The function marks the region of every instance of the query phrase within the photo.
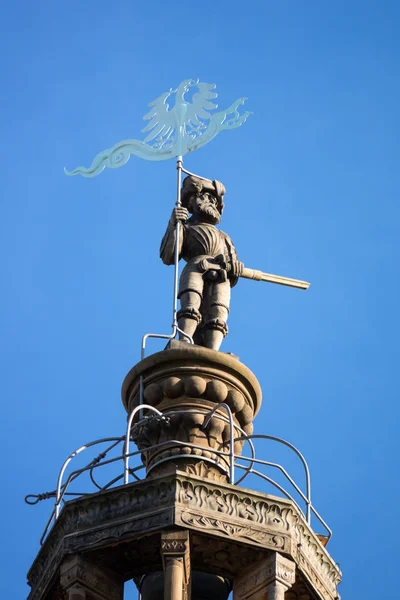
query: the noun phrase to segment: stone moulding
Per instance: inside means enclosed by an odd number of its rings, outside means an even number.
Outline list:
[[[254,374],[234,356],[202,347],[181,342],[174,342],[170,349],[153,354],[142,360],[131,369],[125,378],[122,388],[122,399],[125,409],[129,412],[138,404],[138,397],[140,376],[144,376],[145,390],[145,400],[154,405],[159,403],[165,398],[173,399],[185,395],[189,397],[204,398],[214,402],[224,402],[231,390],[243,395],[246,404],[251,410],[253,417],[257,414],[261,404],[262,395],[260,386]],[[235,399],[231,399],[232,411],[235,412]],[[153,386],[146,394],[146,387]]]
[[[139,404],[141,379],[143,379],[143,399],[145,403],[171,415],[167,421],[149,413],[144,420],[133,425],[132,436],[139,449],[144,450],[164,442],[162,447],[143,453],[142,458],[148,472],[162,461],[175,461],[178,455],[182,465],[194,460],[212,460],[223,474],[228,472],[228,460],[212,451],[227,451],[230,439],[230,431],[226,410],[222,406],[207,423],[207,427],[203,429],[206,414],[222,403],[229,406],[234,421],[247,435],[253,432],[252,422],[261,405],[261,390],[255,375],[234,356],[178,341],[171,341],[168,349],[150,356],[138,363],[126,376],[122,389],[122,400],[128,414]],[[245,441],[237,441],[234,447],[235,453],[240,454]],[[182,444],[173,444],[174,440],[179,440]],[[186,446],[185,442],[198,447]],[[157,466],[156,475],[161,470]]]
[[[123,584],[110,574],[92,564],[88,563],[81,557],[75,555],[67,559],[61,567],[60,580],[62,589],[67,589],[75,585],[82,584],[96,594],[96,599],[101,595],[102,600],[122,600],[123,594]]]
[[[85,552],[89,560],[91,552],[111,546],[116,553],[120,544],[129,549],[129,543],[148,537],[150,533],[157,534],[172,526],[192,531],[194,535],[201,534],[206,539],[222,540],[228,551],[231,545],[243,545],[264,552],[278,551],[294,561],[300,573],[318,592],[322,599],[331,600],[338,598],[337,588],[342,573],[292,502],[287,500],[226,484],[178,472],[146,480],[67,502],[28,573],[28,582],[32,589],[28,600],[42,600],[52,586],[64,557],[70,554]],[[207,566],[212,572],[212,562]]]

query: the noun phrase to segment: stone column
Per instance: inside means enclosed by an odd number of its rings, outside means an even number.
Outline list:
[[[123,600],[123,591],[124,587],[123,582],[112,572],[94,565],[78,555],[72,555],[65,559],[61,565],[60,574],[60,583],[62,588],[66,591],[68,600]]]
[[[164,588],[164,600],[189,600],[190,596],[190,558],[189,535],[188,531],[181,531],[164,532],[161,537],[161,552],[165,577]]]
[[[276,580],[270,584],[267,588],[267,596],[268,600],[284,600],[285,598],[285,591],[288,589],[286,585],[283,584]]]
[[[275,551],[269,557],[253,566],[234,581],[233,596],[233,600],[284,600],[286,591],[295,584],[295,563],[291,560],[284,557]]]
[[[164,600],[182,600],[183,596],[183,581],[184,579],[183,558],[166,558],[164,566],[165,572]]]

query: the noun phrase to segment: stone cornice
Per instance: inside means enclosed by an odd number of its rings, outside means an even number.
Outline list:
[[[198,376],[209,377],[215,380],[226,380],[237,386],[244,395],[255,416],[261,406],[262,393],[259,383],[252,371],[232,355],[197,346],[177,342],[173,348],[156,353],[149,356],[138,363],[131,369],[125,378],[122,388],[122,401],[127,411],[132,410],[132,402],[139,389],[139,381],[141,374],[149,385],[154,380],[165,379],[169,376],[175,376],[179,374],[194,374]]]
[[[41,549],[27,577],[32,589],[29,600],[41,599],[54,578],[65,555],[129,542],[172,526],[184,528],[207,536],[226,540],[228,548],[230,543],[243,544],[265,551],[277,551],[292,559],[299,570],[323,599],[332,600],[338,597],[336,589],[341,577],[340,571],[296,507],[291,501],[206,479],[178,471],[172,474],[133,483],[68,502]]]

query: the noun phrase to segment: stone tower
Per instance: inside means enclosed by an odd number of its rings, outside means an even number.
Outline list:
[[[221,131],[241,126],[251,113],[238,111],[246,99],[241,97],[225,110],[216,112],[214,85],[189,79],[158,98],[145,118],[150,121],[143,132],[153,128],[144,141],[128,139],[97,155],[89,168],[80,167],[66,174],[93,177],[107,167],[118,168],[124,165],[132,154],[149,160],[177,159],[177,200],[161,244],[160,256],[165,264],[175,266],[172,335],[146,334],[141,344],[144,352],[147,336],[171,340],[163,351],[145,357],[131,369],[123,382],[122,400],[129,419],[125,436],[96,441],[73,452],[61,468],[56,491],[26,498],[29,503],[55,496],[55,506],[42,539],[42,546],[28,574],[29,600],[123,600],[125,582],[134,579],[141,600],[226,600],[232,591],[234,600],[336,600],[340,571],[324,547],[329,536],[317,536],[311,528],[311,512],[322,522],[310,501],[308,468],[300,452],[286,441],[264,435],[293,449],[304,465],[307,484],[305,492],[278,466],[306,505],[305,514],[287,491],[269,477],[261,475],[278,489],[283,498],[238,487],[246,475],[267,464],[253,455],[253,420],[261,405],[261,390],[255,375],[233,355],[218,351],[226,334],[231,290],[241,277],[307,290],[309,283],[249,269],[240,262],[231,238],[218,228],[224,208],[225,186],[218,180],[206,179],[183,169],[183,156],[210,142]],[[108,441],[109,447],[83,467],[64,477],[70,461],[80,452]],[[87,474],[96,489],[62,504],[74,482]],[[120,469],[104,486],[97,483],[93,472],[113,466]],[[138,478],[139,466],[131,461],[140,454],[144,478]],[[109,452],[120,445],[121,455],[109,460]],[[178,263],[181,258],[187,263],[179,279]],[[244,456],[244,447],[250,446],[251,456]],[[174,95],[175,101],[169,106],[167,100]],[[182,173],[188,175],[182,183]]]
[[[261,404],[261,390],[255,375],[234,356],[183,342],[171,341],[165,350],[146,357],[133,367],[124,380],[122,391],[123,404],[132,422],[130,441],[134,441],[140,450],[146,474],[142,480],[132,481],[130,466],[125,455],[125,484],[112,487],[66,502],[43,544],[28,574],[29,600],[123,600],[125,582],[134,578],[142,600],[226,600],[232,590],[234,600],[337,600],[340,571],[324,547],[326,539],[314,533],[306,517],[294,501],[246,489],[233,484],[241,475],[235,474],[233,457],[240,457],[246,437],[252,434],[252,421]],[[125,446],[124,454],[129,455],[130,449]]]

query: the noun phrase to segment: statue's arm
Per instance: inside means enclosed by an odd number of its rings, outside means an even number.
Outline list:
[[[184,207],[174,208],[165,233],[162,239],[160,247],[160,257],[165,265],[173,265],[174,263],[176,240],[176,225],[177,221],[184,222],[188,219],[188,212]],[[185,232],[184,225],[180,228],[179,245],[179,258],[181,254]]]
[[[238,256],[234,245],[232,241],[229,236],[225,234],[226,257],[225,259],[227,264],[228,276],[231,284],[231,288],[235,286],[242,272],[244,267],[243,263],[238,260]]]

